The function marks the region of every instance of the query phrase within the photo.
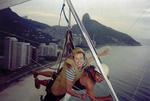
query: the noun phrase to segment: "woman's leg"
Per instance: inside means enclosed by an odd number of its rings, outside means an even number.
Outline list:
[[[38,83],[44,86],[47,86],[49,80],[39,80]]]
[[[52,76],[54,73],[54,71],[44,71],[40,72],[34,71],[32,73],[35,79],[38,75],[49,77],[53,77]]]
[[[37,78],[35,78],[35,86],[38,90],[40,87],[40,85],[47,86],[47,85],[49,81],[50,80],[40,80]]]
[[[41,71],[43,72],[38,72],[38,75],[40,75],[48,77],[52,77],[52,76],[54,72],[55,71]]]

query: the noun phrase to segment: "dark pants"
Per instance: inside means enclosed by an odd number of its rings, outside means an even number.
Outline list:
[[[55,95],[51,93],[47,93],[44,99],[44,101],[58,101],[65,96],[65,94],[57,96],[55,96]]]
[[[77,80],[73,86],[73,89],[76,90],[84,90],[85,88],[85,86],[81,85],[80,80],[78,80],[78,82]]]

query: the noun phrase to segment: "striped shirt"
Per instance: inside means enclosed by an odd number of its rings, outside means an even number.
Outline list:
[[[74,68],[70,68],[66,70],[66,74],[67,80],[72,81],[74,80],[75,76],[75,69]]]
[[[66,69],[66,76],[67,80],[72,81],[75,79],[75,74],[76,76],[75,69],[73,68],[70,68]],[[82,70],[84,70],[86,66],[86,64],[84,64],[81,69]]]

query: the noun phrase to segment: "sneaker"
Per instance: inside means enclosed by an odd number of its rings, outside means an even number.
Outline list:
[[[38,89],[40,89],[40,85],[38,81],[39,81],[38,78],[35,78],[35,87]]]
[[[38,74],[38,72],[34,71],[32,71],[33,77],[36,78],[37,78]]]

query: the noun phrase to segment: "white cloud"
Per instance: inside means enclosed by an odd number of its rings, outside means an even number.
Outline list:
[[[150,13],[149,14],[145,14],[144,13],[143,18],[149,18],[150,20]]]
[[[31,15],[44,17],[57,17],[59,15],[52,13],[48,12],[44,12],[34,11],[30,11],[26,12],[27,15]]]
[[[147,12],[150,13],[150,8],[146,9],[143,9]]]

